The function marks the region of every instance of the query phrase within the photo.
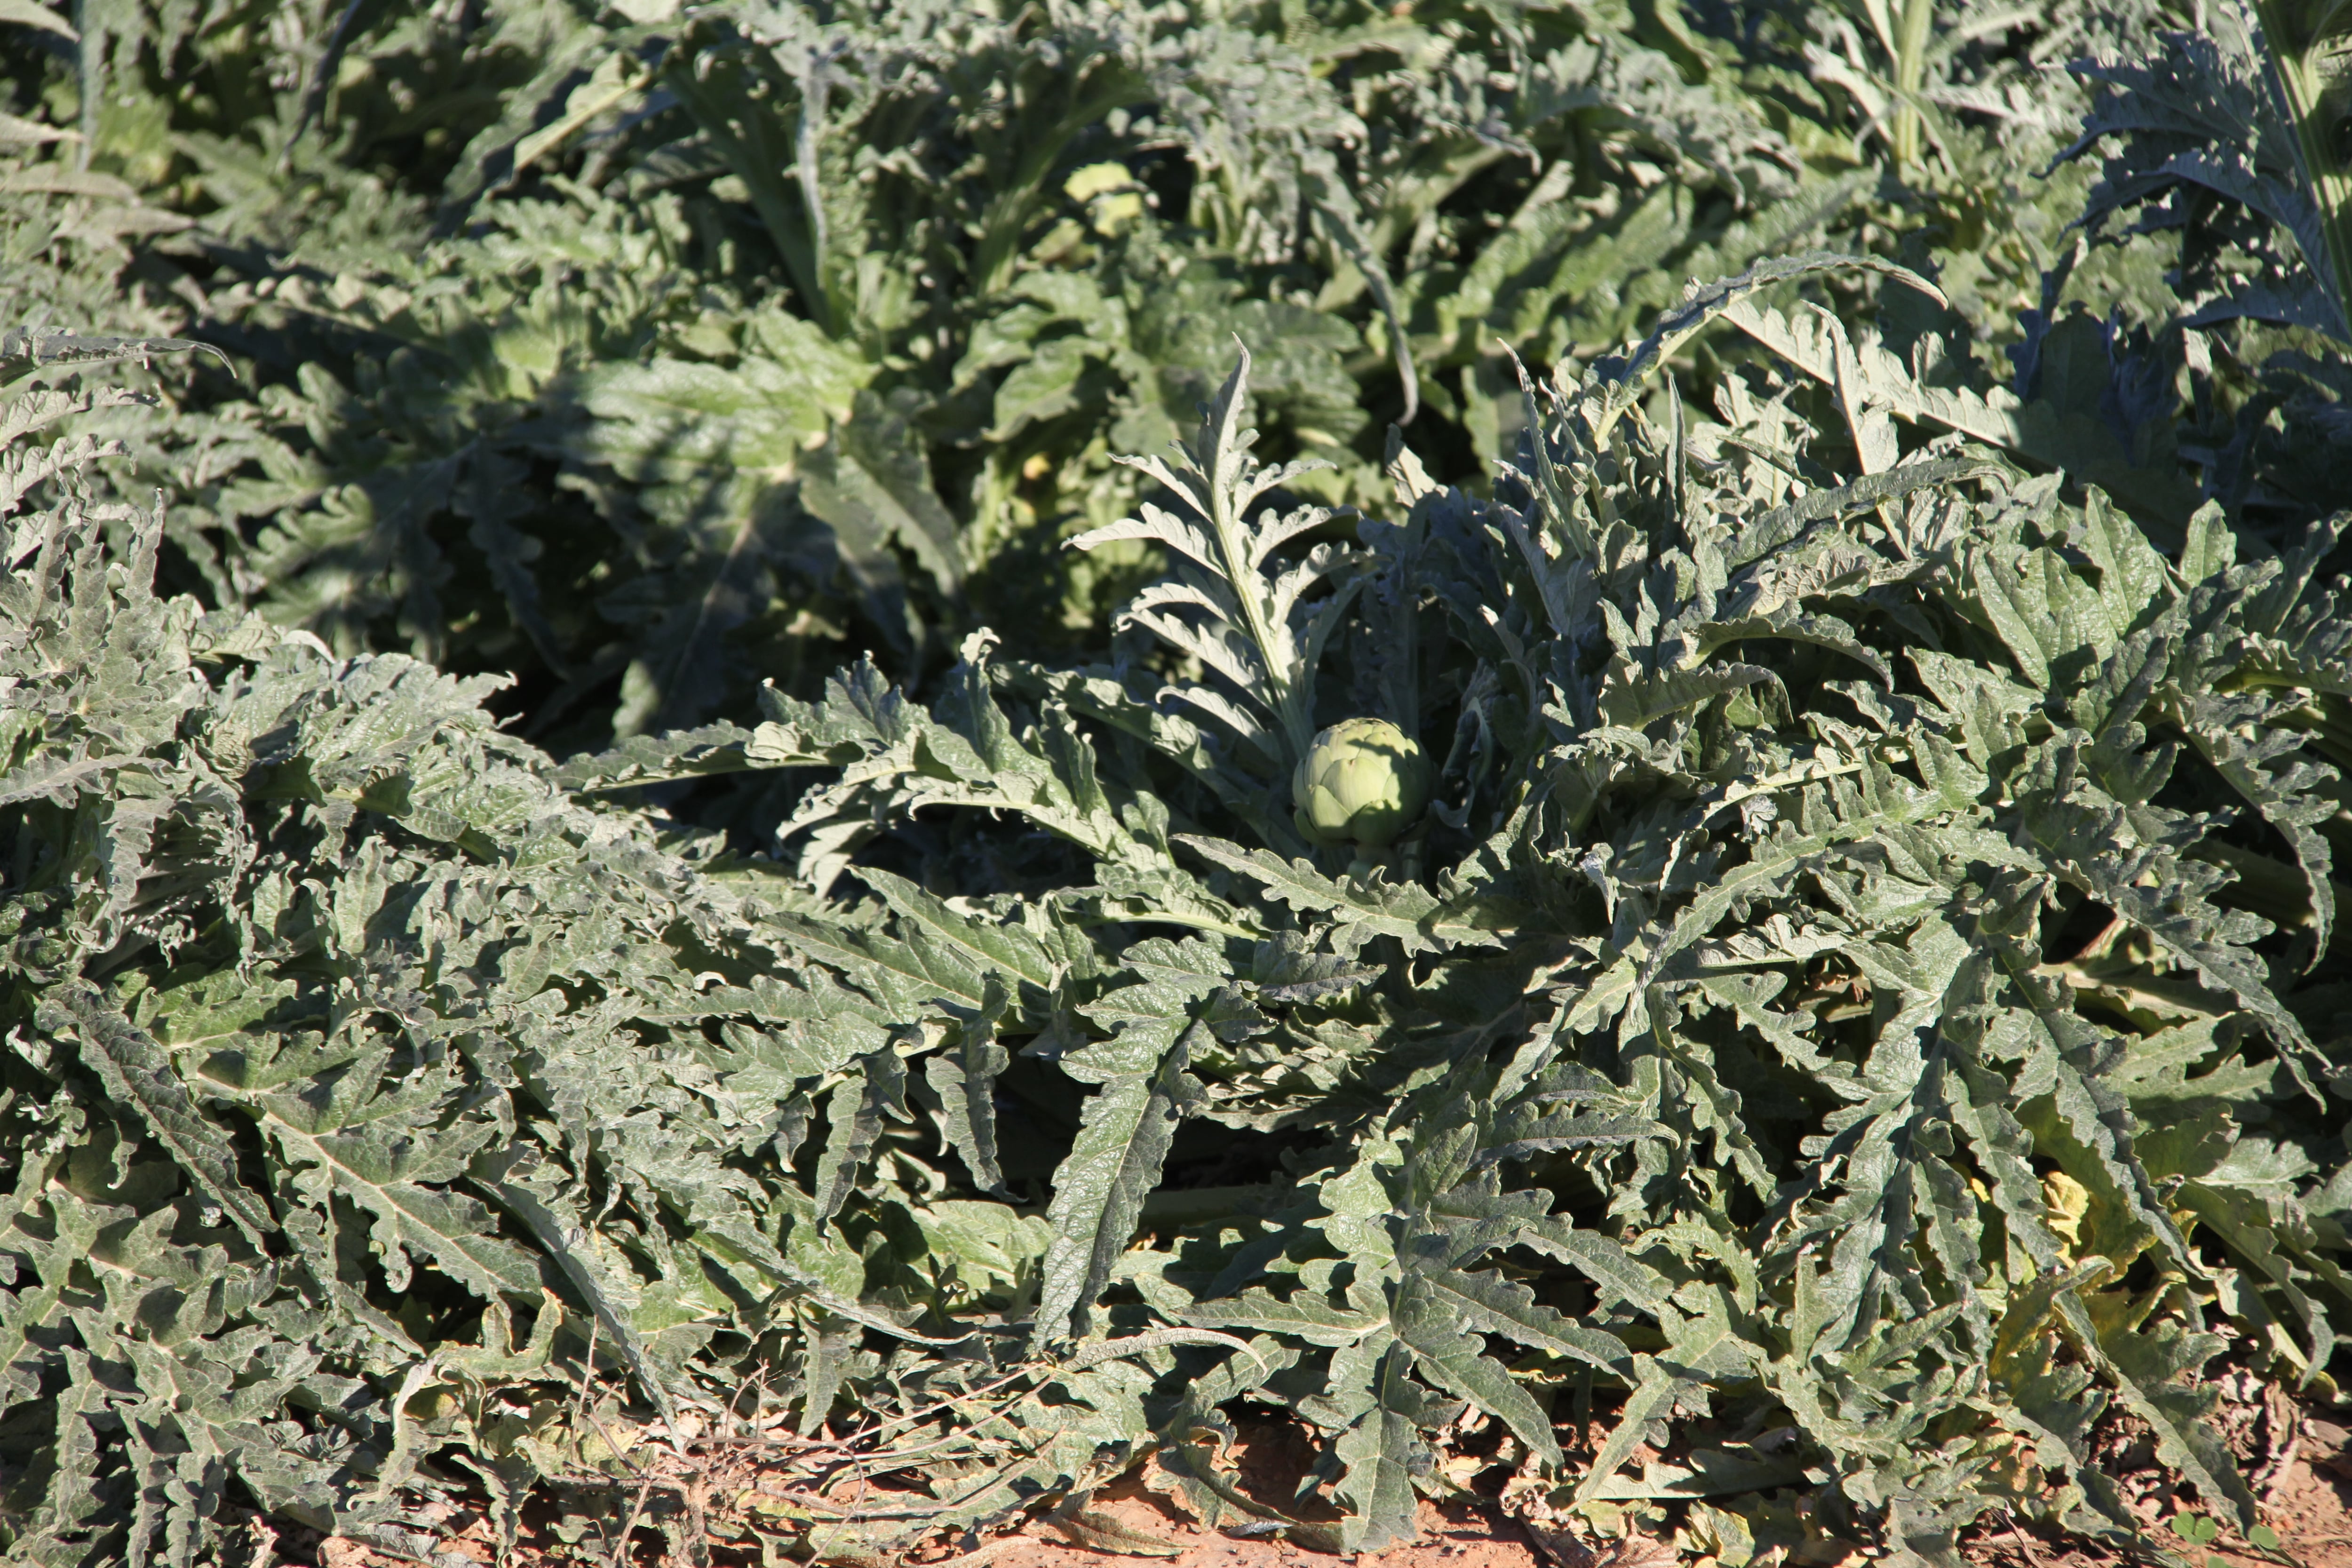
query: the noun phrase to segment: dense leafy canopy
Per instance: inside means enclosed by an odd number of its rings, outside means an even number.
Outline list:
[[[337,7],[0,2],[0,338],[1,1169],[0,1539],[26,1563],[244,1561],[271,1519],[421,1552],[462,1497],[510,1544],[535,1494],[573,1541],[635,1527],[846,1563],[1050,1508],[1075,1539],[1117,1549],[1089,1489],[1139,1465],[1199,1518],[1349,1552],[1412,1535],[1415,1497],[1499,1474],[1510,1507],[1588,1530],[1645,1508],[1729,1563],[1827,1530],[1941,1564],[1995,1511],[2128,1543],[2148,1524],[2106,1460],[2128,1430],[2214,1514],[2251,1529],[2255,1499],[2210,1416],[2221,1368],[2332,1391],[2352,1325],[2352,1042],[2340,873],[2352,750],[2352,609],[2340,595],[2347,195],[2326,116],[2332,46],[2266,5],[2191,36],[2147,6],[1263,5],[1210,25],[1181,5]],[[751,1428],[901,1457],[889,1502],[761,1508],[659,1489],[635,1454]],[[1426,810],[1346,843],[1293,808],[1338,726],[1411,739]],[[1223,1441],[1254,1404],[1295,1411],[1318,1458],[1287,1504],[1237,1490]]]

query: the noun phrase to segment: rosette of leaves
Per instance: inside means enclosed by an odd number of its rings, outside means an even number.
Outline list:
[[[626,1448],[688,1416],[719,1432],[738,1417],[819,1428],[845,1405],[892,1415],[980,1396],[996,1414],[926,1452],[966,1480],[929,1510],[851,1510],[826,1528],[879,1552],[1081,1487],[1137,1440],[1139,1397],[1178,1343],[1232,1339],[1192,1329],[1045,1361],[1022,1356],[1048,1228],[1006,1204],[955,1189],[946,1145],[909,1123],[900,1025],[973,994],[954,1047],[982,1079],[1006,996],[991,972],[908,939],[755,874],[716,880],[709,839],[654,816],[573,801],[482,706],[494,682],[450,678],[404,654],[339,658],[310,635],[153,592],[163,520],[106,500],[88,477],[121,447],[73,430],[129,395],[53,384],[191,344],[11,333],[0,342],[0,521],[13,543],[0,594],[0,848],[11,870],[0,901],[4,1168],[0,1551],[44,1565],[242,1560],[291,1522],[415,1555],[467,1505],[512,1550],[529,1497],[546,1483],[575,1539],[687,1528],[685,1500],[646,1497]],[[807,1544],[793,1525],[717,1500],[693,1522],[752,1552]],[[1087,967],[1049,918],[1016,927],[988,951]],[[853,985],[828,966],[870,946],[877,960]],[[913,1368],[881,1354],[893,1342],[927,1347]],[[756,1412],[740,1394],[755,1367],[771,1386]]]
[[[1182,572],[1136,601],[1134,620],[1190,657],[1052,669],[971,643],[953,692],[924,710],[860,673],[814,706],[774,696],[757,731],[708,731],[571,765],[574,783],[606,790],[741,765],[827,769],[781,845],[811,889],[873,893],[776,917],[809,961],[943,1042],[921,1071],[964,1182],[1047,1200],[1034,1338],[1208,1330],[1250,1343],[1181,1347],[1132,1430],[1197,1510],[1352,1551],[1411,1532],[1413,1492],[1447,1487],[1442,1458],[1474,1410],[1559,1503],[1809,1487],[1816,1517],[1937,1561],[1989,1509],[2127,1541],[2140,1527],[2095,1455],[2104,1422],[2143,1424],[2165,1466],[2246,1523],[2253,1502],[2204,1416],[2224,1321],[2265,1376],[2325,1380],[2347,1321],[2344,1101],[2352,1068],[2323,957],[2340,949],[2333,864],[2351,634],[2320,567],[2334,534],[2245,562],[2217,508],[2199,510],[2169,558],[2122,507],[1853,396],[1818,429],[1761,380],[1727,379],[1710,419],[1643,392],[1660,363],[1714,320],[1769,322],[1757,293],[1841,261],[1806,257],[1692,293],[1649,341],[1524,398],[1528,436],[1492,501],[1434,484],[1402,447],[1391,463],[1403,521],[1363,523],[1345,588],[1271,614],[1281,585],[1338,570],[1248,458],[1238,370],[1162,484],[1174,502],[1125,526],[1172,541]],[[1269,772],[1318,690],[1384,710],[1441,763],[1419,856],[1335,878],[1266,819]],[[1219,1466],[1220,1405],[1245,1396],[1296,1408],[1321,1446],[1292,1509],[1248,1499]],[[1612,1430],[1588,1464],[1569,1460],[1553,1424],[1591,1412]],[[828,1104],[832,1125],[888,1127],[896,1089]],[[1879,363],[1869,374],[1924,410],[1942,395]],[[1620,1474],[1642,1444],[1677,1457],[1663,1479]],[[1068,1139],[1049,1171],[1014,1125]],[[1775,1426],[1801,1434],[1793,1452],[1747,1445]]]

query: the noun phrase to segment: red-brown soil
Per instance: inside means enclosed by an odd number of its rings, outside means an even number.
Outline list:
[[[1419,1504],[1420,1540],[1378,1552],[1381,1568],[1720,1568],[1685,1536],[1582,1533],[1536,1526],[1543,1545],[1490,1500],[1467,1498],[1455,1502]],[[2267,1466],[2249,1465],[2264,1497],[2263,1519],[2280,1538],[2280,1553],[2305,1568],[2352,1568],[2352,1439],[2341,1410],[2286,1414]],[[1313,1568],[1330,1558],[1274,1537],[1237,1538],[1202,1528],[1141,1479],[1129,1477],[1095,1494],[1087,1508],[1128,1534],[1160,1543],[1159,1551],[1129,1560],[1177,1568]],[[1111,1554],[1063,1539],[1050,1521],[1034,1520],[968,1553],[925,1552],[907,1568],[1090,1568]],[[1999,1519],[1979,1524],[1963,1540],[1963,1554],[1980,1568],[2103,1568],[2126,1562],[2099,1545],[2029,1534]],[[1242,1489],[1267,1502],[1280,1501],[1297,1482],[1303,1448],[1293,1431],[1270,1424],[1244,1427],[1233,1455]],[[389,1568],[419,1561],[351,1540],[306,1541],[292,1531],[275,1544],[275,1565],[314,1563],[320,1568]],[[1759,1553],[1751,1568],[1861,1568],[1868,1554],[1858,1546],[1825,1538]],[[433,1551],[434,1568],[463,1568],[496,1559],[488,1521],[452,1518]],[[509,1561],[512,1568],[611,1563],[604,1551],[533,1533]],[[2251,1568],[2281,1561],[2227,1534],[2209,1544],[2180,1550],[2191,1562],[2219,1558],[2227,1568]],[[635,1540],[636,1568],[689,1562],[650,1529]],[[701,1561],[722,1567],[760,1563],[760,1554],[714,1531]],[[2153,1484],[2136,1497],[2153,1527],[2191,1506]]]

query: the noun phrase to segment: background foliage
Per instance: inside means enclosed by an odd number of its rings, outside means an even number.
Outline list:
[[[1988,1510],[2128,1542],[2148,1523],[2103,1460],[2123,1431],[2242,1529],[2253,1500],[2206,1418],[2221,1367],[2329,1394],[2352,1313],[2339,891],[2352,679],[2340,601],[2347,196],[2329,121],[2333,42],[2289,7],[2175,18],[2158,7],[1739,5],[288,5],[1,3],[0,383],[8,1034],[1,1527],[22,1562],[241,1560],[271,1517],[420,1552],[461,1500],[510,1545],[534,1495],[583,1542],[634,1528],[856,1559],[1052,1503],[1066,1530],[1113,1546],[1087,1490],[1139,1462],[1202,1517],[1350,1552],[1411,1533],[1412,1493],[1508,1479],[1511,1507],[1590,1529],[1638,1502],[1728,1563],[1828,1529],[1940,1563]],[[664,1483],[650,1445],[779,1427],[924,1459],[902,1506],[760,1512]],[[1399,723],[1437,764],[1430,816],[1389,854],[1355,862],[1297,837],[1285,785],[1316,728],[1360,713]],[[1297,1410],[1321,1458],[1286,1510],[1236,1492],[1219,1440],[1253,1402]],[[1620,1470],[1643,1441],[1670,1457],[1639,1498]]]

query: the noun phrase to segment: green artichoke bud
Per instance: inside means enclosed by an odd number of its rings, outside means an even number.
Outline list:
[[[1375,718],[1356,718],[1322,730],[1293,773],[1294,819],[1302,835],[1322,846],[1352,843],[1369,850],[1385,847],[1423,812],[1428,792],[1428,770],[1421,747],[1391,722]]]

